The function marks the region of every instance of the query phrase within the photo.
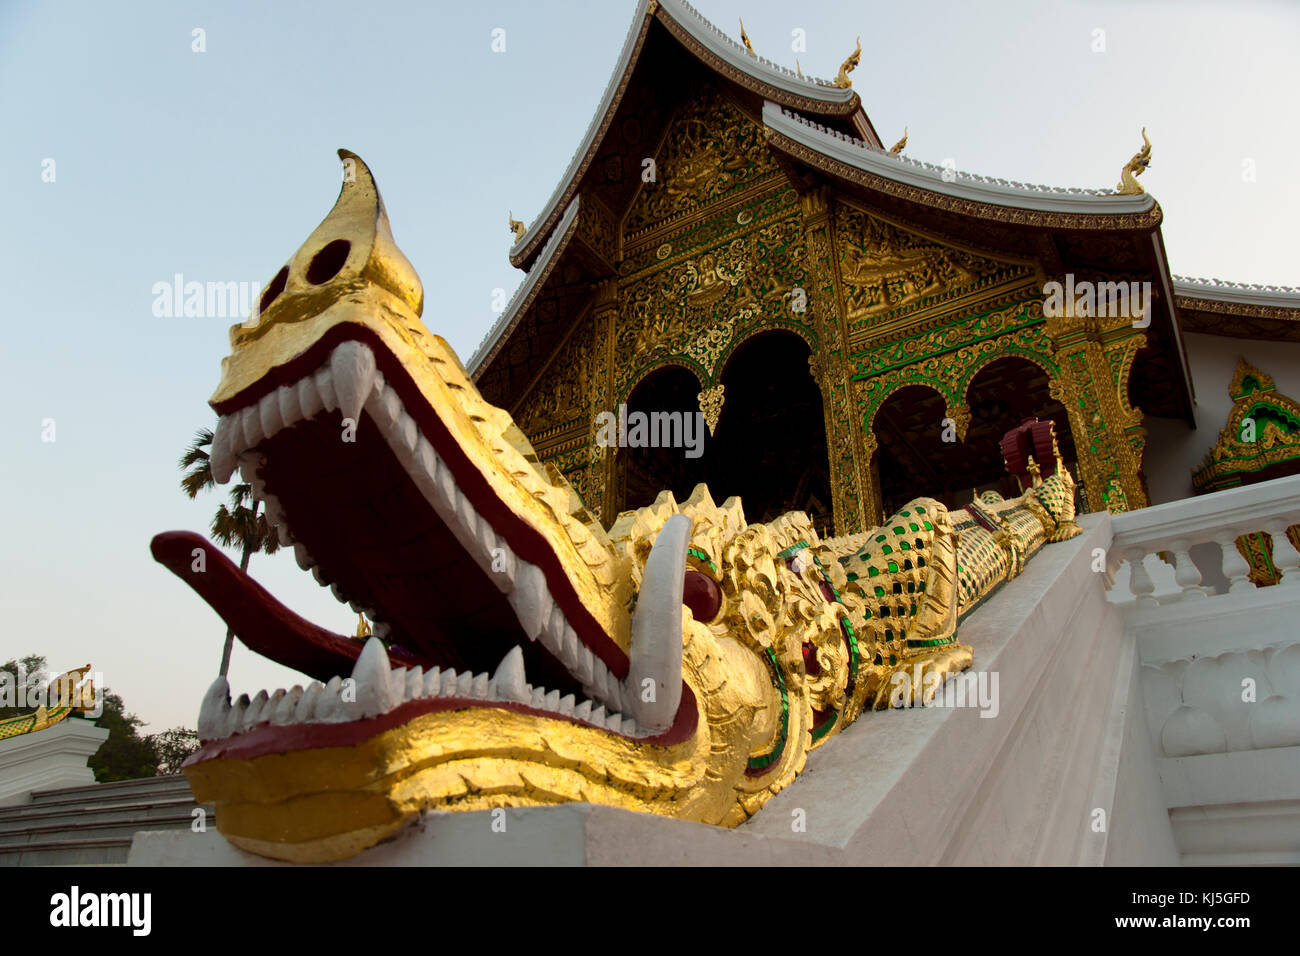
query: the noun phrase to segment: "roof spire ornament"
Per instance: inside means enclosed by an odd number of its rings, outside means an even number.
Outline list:
[[[802,78],[803,76],[800,63],[797,57],[796,60],[796,65],[797,75]]]
[[[889,152],[892,154],[901,154],[905,148],[908,140],[908,129],[905,125],[905,131],[903,136],[895,145],[890,148]]]
[[[1145,192],[1135,177],[1142,174],[1151,164],[1150,159],[1152,148],[1144,127],[1141,131],[1145,146],[1122,168],[1120,181],[1116,188],[1119,195],[1137,195]]]
[[[831,85],[838,88],[846,89],[852,87],[852,82],[848,75],[859,65],[862,50],[861,50],[860,35],[857,39],[855,51],[844,61]]]
[[[508,219],[509,227],[515,237],[516,242],[523,236],[526,231],[526,225],[521,221],[514,219],[512,211],[508,212]]]
[[[746,49],[751,56],[757,56],[743,25],[743,18],[738,18],[740,22],[740,33],[741,39]]]

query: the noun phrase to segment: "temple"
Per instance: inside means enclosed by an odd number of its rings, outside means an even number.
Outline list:
[[[870,120],[850,75],[862,53],[845,40],[847,59],[835,80],[817,80],[774,63],[731,40],[681,0],[641,2],[598,111],[551,198],[527,227],[518,222],[510,259],[527,277],[468,365],[486,399],[511,411],[544,460],[555,464],[606,524],[668,487],[681,499],[704,480],[719,500],[736,493],[756,520],[802,509],[827,533],[852,534],[874,527],[921,489],[954,508],[986,491],[1019,494],[999,455],[998,437],[1028,417],[1053,421],[1065,464],[1078,478],[1080,511],[1125,512],[1263,475],[1243,466],[1208,483],[1192,475],[1228,418],[1226,354],[1256,363],[1300,395],[1300,290],[1178,278],[1165,258],[1161,207],[1136,179],[1150,163],[1150,139],[1126,166],[1116,157],[1116,189],[1057,188],[989,178],[910,158],[903,141],[888,150]],[[615,447],[596,440],[598,414],[619,408],[703,413],[708,428],[702,456],[692,458],[670,449]],[[1270,441],[1291,449],[1271,452],[1269,476],[1294,473],[1300,454],[1294,416],[1270,416]]]

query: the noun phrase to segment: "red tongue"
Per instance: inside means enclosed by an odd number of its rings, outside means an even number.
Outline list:
[[[193,532],[174,531],[157,534],[150,543],[153,557],[192,587],[222,618],[246,646],[258,654],[324,682],[332,677],[349,675],[363,647],[363,642],[339,635],[313,624],[286,607],[229,560],[219,548]],[[413,666],[424,662],[398,649],[389,649],[389,659],[393,666]],[[195,570],[196,550],[203,551],[203,570]]]

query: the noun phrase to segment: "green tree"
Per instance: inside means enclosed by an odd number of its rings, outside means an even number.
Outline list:
[[[235,483],[228,493],[229,505],[220,505],[212,520],[210,528],[213,538],[224,547],[239,547],[241,551],[240,569],[246,573],[252,553],[272,554],[280,548],[278,536],[263,514],[259,513],[260,503],[253,498],[252,487],[250,483]],[[204,428],[198,431],[178,463],[184,474],[181,481],[182,490],[192,499],[196,498],[200,491],[215,488],[216,483],[212,473],[209,452],[213,438],[212,430]],[[228,627],[219,672],[222,677],[227,676],[233,643],[234,632]]]
[[[148,738],[155,754],[157,773],[163,775],[180,773],[183,761],[199,747],[199,739],[197,733],[191,729],[177,727],[152,735]]]
[[[16,690],[20,675],[24,685],[31,674],[47,670],[47,662],[45,657],[40,655],[29,655],[22,658],[11,660],[0,666],[0,670],[8,672],[14,680]],[[0,719],[31,714],[38,708],[31,707],[5,706],[0,708]]]
[[[103,693],[103,712],[95,725],[109,729],[109,736],[89,760],[88,765],[95,775],[96,783],[156,776],[158,760],[150,738],[142,738],[137,732],[145,723],[135,715],[126,712],[122,698],[105,687]]]

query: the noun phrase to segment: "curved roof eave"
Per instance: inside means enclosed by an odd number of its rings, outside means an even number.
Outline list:
[[[1162,213],[1151,194],[1122,195],[1112,190],[1049,187],[975,175],[877,150],[858,140],[829,129],[769,100],[763,110],[763,123],[770,132],[827,159],[904,187],[922,191],[922,195],[912,197],[926,202],[924,195],[945,197],[964,207],[960,210],[978,216],[982,210],[964,204],[1019,210],[1048,217],[1040,224],[1067,227],[1149,228],[1159,224]],[[1078,216],[1094,220],[1076,223],[1058,219]],[[1034,223],[1031,217],[997,217]],[[781,140],[772,138],[774,147],[782,148]]]
[[[472,379],[493,358],[526,309],[530,306],[575,231],[580,203],[579,197],[575,197],[565,211],[558,225],[543,248],[533,268],[527,273],[499,318],[493,325],[470,358],[467,369]]]
[[[851,87],[841,88],[812,77],[803,77],[771,61],[748,53],[683,0],[640,0],[615,68],[607,84],[596,113],[561,180],[540,213],[508,253],[511,264],[523,269],[550,233],[591,162],[626,91],[652,21],[656,17],[694,55],[732,79],[746,85],[769,100],[774,96],[788,105],[847,116],[860,111],[860,100]]]
[[[1295,287],[1227,282],[1223,280],[1173,276],[1173,291],[1176,296],[1229,306],[1238,305],[1300,310],[1300,288]]]

